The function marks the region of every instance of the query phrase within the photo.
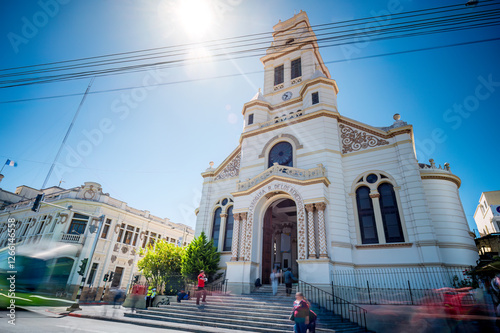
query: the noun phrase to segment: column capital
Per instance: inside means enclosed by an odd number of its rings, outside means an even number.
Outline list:
[[[238,213],[240,214],[240,218],[243,220],[246,220],[248,215],[248,213],[246,212],[242,212],[244,213]]]
[[[239,213],[235,213],[234,212],[233,217],[235,221],[239,221],[240,219],[240,214]]]
[[[314,204],[306,204],[305,207],[306,211],[311,212],[313,212],[314,208]]]
[[[320,211],[324,211],[326,207],[326,203],[322,202],[318,202],[320,203],[316,203],[314,204],[317,210]]]
[[[229,214],[223,213],[219,215],[221,216],[219,217],[224,218],[229,216],[227,215]]]
[[[371,198],[380,198],[380,194],[378,193],[370,193],[369,196]]]

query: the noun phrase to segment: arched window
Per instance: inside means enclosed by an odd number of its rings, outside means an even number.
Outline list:
[[[361,186],[356,191],[356,198],[358,214],[359,222],[362,244],[370,244],[379,243],[376,226],[375,216],[373,207],[372,200],[369,195],[371,190],[365,186]]]
[[[404,242],[404,237],[402,229],[400,217],[396,198],[394,190],[392,185],[388,183],[384,183],[378,186],[378,191],[380,195],[380,206],[384,228],[386,243],[400,242]]]
[[[233,232],[234,219],[233,214],[233,206],[230,206],[227,211],[228,217],[227,215],[226,222],[225,233],[224,238],[224,242],[223,251],[231,251],[232,246]]]
[[[214,215],[212,233],[212,237],[214,244],[215,247],[218,248],[219,240],[220,236],[221,218],[221,209],[220,207],[215,210],[215,211]]]
[[[272,167],[274,163],[278,163],[279,165],[293,167],[293,148],[291,144],[287,142],[283,141],[278,143],[273,146],[269,153],[268,162],[268,167]]]

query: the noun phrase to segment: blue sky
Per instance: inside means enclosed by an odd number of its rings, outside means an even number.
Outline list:
[[[62,165],[52,174],[48,186],[57,185],[62,178],[64,187],[78,186],[87,181],[100,182],[104,191],[136,208],[150,210],[153,214],[193,226],[195,222],[194,211],[199,202],[202,180],[200,175],[212,160],[216,166],[237,146],[243,123],[241,108],[263,84],[263,73],[151,87],[138,103],[127,102],[133,92],[129,90],[89,95],[83,107],[59,161]],[[434,157],[437,164],[450,163],[452,171],[462,179],[461,196],[469,223],[473,229],[473,215],[481,192],[500,189],[498,174],[499,157],[497,153],[500,94],[500,41],[328,64],[329,70],[339,86],[338,105],[341,114],[374,126],[391,125],[393,113],[400,113],[403,120],[413,125],[420,163]],[[15,46],[9,39],[12,33],[22,36],[26,21],[43,20],[41,3],[34,1],[1,1],[0,6],[0,68],[7,68],[194,42],[204,39],[217,39],[271,31],[278,20],[285,20],[301,9],[307,12],[312,25],[342,21],[385,14],[391,9],[409,11],[467,2],[463,1],[289,1],[207,0],[214,17],[213,24],[194,34],[168,8],[180,0],[156,1],[96,1],[66,0],[51,9],[55,12],[21,43]],[[1,188],[12,191],[19,185],[41,187],[67,128],[81,100],[81,96],[15,103],[0,104],[0,160],[9,158],[18,162],[18,168],[5,167]],[[97,78],[90,91],[142,85],[144,81],[171,82],[250,72],[263,71],[258,55],[254,57],[173,68],[154,74],[143,72]],[[352,48],[329,47],[321,50],[324,62],[500,37],[498,26],[464,31],[384,41],[361,41]],[[0,89],[0,101],[84,92],[91,79]],[[482,89],[481,99],[474,99],[477,87],[485,81],[494,81]],[[84,151],[77,159],[71,151]],[[461,113],[454,112],[462,105]]]

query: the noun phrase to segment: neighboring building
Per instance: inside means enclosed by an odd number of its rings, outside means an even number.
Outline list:
[[[86,288],[91,287],[99,300],[104,285],[103,276],[110,271],[114,272],[113,280],[107,283],[107,288],[126,288],[137,273],[136,263],[140,259],[139,250],[162,239],[180,246],[188,245],[193,240],[194,230],[186,225],[171,222],[166,218],[161,218],[151,215],[149,211],[135,209],[103,192],[100,184],[88,181],[82,186],[69,189],[54,187],[38,190],[23,186],[17,188],[14,194],[29,199],[6,206],[4,210],[0,210],[0,248],[7,246],[7,220],[13,217],[16,221],[16,230],[17,254],[24,254],[45,260],[50,271],[40,283],[46,291],[53,292],[61,286],[68,286],[67,290],[75,297],[81,277],[77,273],[82,259],[89,258]],[[34,213],[31,209],[35,196],[42,192],[46,195],[39,211]],[[97,235],[98,218],[101,214],[105,216],[102,229]],[[93,257],[89,259],[94,237],[99,237]],[[51,206],[46,203],[65,207],[72,206],[71,210]]]
[[[265,71],[263,92],[259,91],[252,100],[243,106],[244,126],[237,148],[215,169],[212,164],[202,175],[204,179],[200,206],[197,210],[196,234],[204,232],[213,239],[221,254],[222,267],[226,270],[229,289],[237,293],[250,291],[257,277],[267,284],[273,267],[290,268],[301,280],[330,290],[333,273],[339,270],[360,270],[370,268],[440,267],[456,269],[474,264],[478,256],[467,222],[459,195],[460,178],[452,173],[448,164],[437,167],[432,159],[429,165],[417,163],[414,144],[413,128],[395,115],[395,122],[389,127],[375,127],[341,115],[337,107],[338,87],[321,57],[315,35],[311,28],[306,13],[302,12],[274,26],[273,41],[265,56],[261,58]]]
[[[25,198],[15,193],[4,190],[0,188],[0,210],[4,209],[6,206],[21,201]]]
[[[480,234],[482,236],[488,235],[492,233],[500,233],[500,191],[491,191],[487,192],[483,192],[479,200],[479,203],[474,214],[474,219]]]

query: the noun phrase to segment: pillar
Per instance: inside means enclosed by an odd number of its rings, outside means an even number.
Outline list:
[[[372,190],[369,196],[372,200],[373,207],[374,211],[376,225],[378,238],[380,244],[386,243],[385,236],[384,228],[381,210],[380,205],[380,195],[378,191],[374,191]]]
[[[222,213],[220,214],[221,220],[219,235],[219,242],[218,246],[219,252],[223,252],[225,240],[225,235],[226,223],[228,214],[226,213]]]
[[[318,211],[318,227],[319,249],[319,257],[322,258],[328,258],[327,244],[326,239],[326,233],[325,218],[324,213],[326,206],[327,205],[323,202],[319,202],[321,203],[316,203],[315,206]]]
[[[251,221],[247,220],[248,215],[245,211],[245,213],[240,213],[240,217],[244,226],[245,231],[244,238],[241,243],[242,247],[242,252],[239,254],[244,258],[241,260],[250,261],[251,243],[252,232],[251,229]]]
[[[314,215],[314,204],[307,204],[306,203],[305,208],[307,212],[307,216],[308,236],[308,258],[311,259],[316,258],[316,245],[315,236]]]
[[[233,214],[234,219],[233,234],[232,246],[231,248],[232,252],[231,261],[236,261],[238,260],[239,240],[240,220],[240,214],[238,213],[234,213],[236,214]]]

